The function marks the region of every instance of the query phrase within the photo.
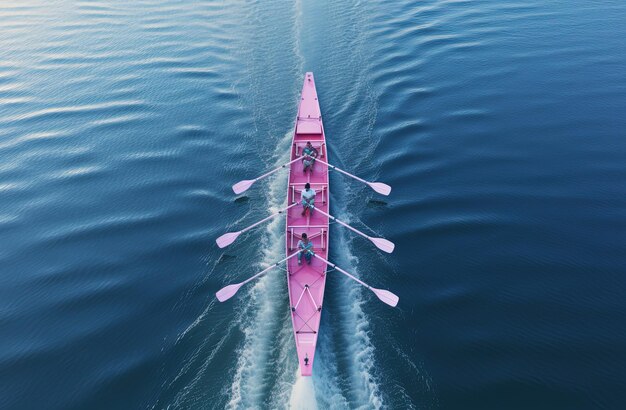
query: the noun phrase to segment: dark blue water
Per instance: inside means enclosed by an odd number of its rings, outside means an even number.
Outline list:
[[[626,346],[626,5],[623,1],[517,2],[513,1],[217,2],[158,0],[128,2],[106,1],[4,1],[0,5],[0,409],[222,408],[284,408],[297,403],[326,408],[560,409],[623,408]],[[398,309],[391,309],[341,276],[329,276],[313,386],[301,386],[289,318],[284,271],[274,271],[223,305],[214,300],[214,292],[229,282],[240,281],[283,254],[282,220],[256,230],[223,252],[213,240],[227,230],[238,229],[282,207],[286,175],[261,183],[237,199],[229,185],[285,161],[304,71],[314,71],[332,158],[339,167],[393,185],[392,196],[384,198],[336,174],[331,178],[333,213],[358,227],[396,241],[394,255],[381,254],[363,240],[333,225],[331,259],[375,286],[391,289],[401,297]]]

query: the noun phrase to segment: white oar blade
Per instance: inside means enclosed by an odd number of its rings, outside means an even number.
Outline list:
[[[369,182],[368,185],[375,191],[380,194],[387,196],[389,195],[391,191],[391,187],[389,185],[379,182]]]
[[[229,232],[223,235],[216,239],[216,242],[219,248],[223,248],[233,243],[241,233],[240,231],[238,232]]]
[[[387,239],[381,238],[369,237],[370,241],[378,248],[383,251],[388,253],[392,253],[395,247],[395,244]]]
[[[239,289],[242,285],[240,284],[233,284],[225,287],[219,290],[216,294],[217,299],[221,302],[223,302],[229,299],[236,294]]]
[[[244,192],[251,187],[255,180],[243,180],[233,185],[232,188],[235,194],[239,194]]]
[[[371,289],[376,295],[379,299],[390,306],[395,307],[398,303],[400,298],[391,292],[386,290],[371,288]]]

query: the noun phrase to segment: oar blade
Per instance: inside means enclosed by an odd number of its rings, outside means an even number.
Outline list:
[[[382,238],[370,237],[369,240],[378,248],[383,251],[388,253],[392,253],[395,247],[394,243],[386,239]]]
[[[216,242],[219,248],[223,248],[233,243],[241,233],[240,231],[236,232],[229,232],[223,235],[216,239]]]
[[[390,306],[395,307],[398,303],[400,298],[391,292],[386,290],[371,288],[371,289],[376,295],[379,299]]]
[[[223,302],[229,299],[236,294],[239,289],[242,285],[242,284],[238,283],[240,284],[235,284],[229,285],[219,290],[216,294],[217,299],[221,302]]]
[[[243,180],[233,185],[232,188],[235,194],[240,194],[244,192],[252,186],[255,181],[256,180]]]
[[[379,182],[369,182],[368,185],[375,191],[380,194],[387,196],[389,195],[391,191],[391,187],[389,185]]]

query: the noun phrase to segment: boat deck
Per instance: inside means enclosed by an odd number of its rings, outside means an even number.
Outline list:
[[[293,327],[300,368],[302,376],[311,376],[321,315],[326,279],[326,264],[313,257],[310,265],[302,257],[302,266],[297,265],[297,256],[288,260],[288,284]],[[318,151],[319,158],[328,162],[325,138],[313,75],[309,71],[305,77],[294,133],[291,151],[291,160],[301,157],[302,149],[309,140]],[[288,210],[286,218],[286,251],[288,256],[297,251],[297,244],[304,232],[313,243],[314,252],[327,260],[328,248],[328,233],[329,219],[317,211],[302,217],[302,207],[296,206]],[[307,181],[316,192],[315,207],[329,214],[329,202],[328,167],[318,162],[313,166],[313,172],[304,173],[302,160],[291,164],[288,187],[288,205],[299,202],[304,185]]]

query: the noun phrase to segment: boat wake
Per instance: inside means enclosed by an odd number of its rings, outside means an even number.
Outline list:
[[[316,397],[315,387],[313,377],[304,377],[300,375],[300,372],[298,368],[289,403],[289,408],[293,410],[317,410],[318,408]]]
[[[326,406],[336,408],[373,408],[378,409],[384,407],[384,400],[380,390],[378,378],[375,371],[376,365],[375,349],[370,338],[370,326],[369,319],[362,307],[369,296],[363,293],[363,289],[341,276],[334,276],[330,282],[331,288],[329,294],[332,307],[330,325],[339,329],[323,344],[329,361],[323,360],[323,372],[335,378],[329,380],[325,394],[317,397],[330,398]],[[345,232],[336,229],[331,239],[338,248],[345,251],[334,255],[335,262],[340,266],[344,266],[359,276],[359,260],[351,252],[352,247],[351,242]],[[348,192],[348,187],[336,180],[335,185],[341,185]],[[337,275],[332,271],[329,275]],[[344,377],[338,378],[339,373]],[[334,390],[334,394],[328,394]]]
[[[230,390],[231,396],[228,408],[253,407],[266,396],[267,386],[271,380],[279,377],[273,371],[276,366],[282,351],[280,339],[286,339],[283,322],[280,311],[284,309],[283,302],[285,293],[284,272],[276,270],[259,279],[246,296],[257,307],[255,312],[247,312],[245,322],[241,328],[244,335],[244,342],[239,351],[239,358]],[[280,228],[283,222],[280,218],[276,218],[269,223],[265,234],[261,239],[263,251],[261,259],[265,266],[281,258],[284,251],[284,245],[281,239],[282,232]],[[270,206],[270,212],[274,212],[281,208],[284,198],[284,188],[287,182],[287,175],[280,175],[269,182],[267,193]],[[283,153],[287,151],[282,145],[288,144],[291,133],[286,133],[279,147]],[[267,348],[273,345],[274,349]],[[281,157],[279,161],[285,160]]]
[[[385,404],[376,372],[374,345],[370,339],[370,319],[361,307],[368,299],[361,289],[338,275],[330,277],[325,296],[328,300],[323,314],[315,364],[315,374],[311,377],[300,376],[295,352],[292,329],[287,308],[286,284],[282,270],[270,273],[251,287],[247,297],[251,309],[243,314],[239,327],[243,334],[243,341],[238,349],[238,361],[232,374],[232,383],[227,390],[230,397],[228,408],[257,407],[304,409],[329,408],[382,408]],[[288,19],[294,24],[289,28],[294,31],[292,47],[294,67],[298,75],[315,67],[305,56],[302,49],[312,45],[306,41],[313,26],[304,15],[314,15],[305,3],[297,1]],[[272,263],[284,256],[283,218],[275,218],[259,239],[264,250],[259,259],[264,263]],[[248,96],[253,101],[248,105],[254,107],[254,123],[260,129],[255,135],[263,133],[271,113],[266,104],[260,104],[256,99],[264,95],[262,82],[255,80],[269,74],[265,70],[257,74],[254,57],[250,59],[252,91]],[[352,251],[352,242],[342,229],[331,228],[331,243],[342,251],[331,255],[330,260],[358,275],[358,262]],[[284,207],[284,192],[288,175],[282,174],[269,180],[266,186],[268,213]],[[283,156],[288,150],[292,128],[265,154],[271,159],[267,166],[286,162],[290,158]],[[332,191],[343,194],[331,197],[337,209],[342,209],[353,196],[351,186],[335,177]],[[376,107],[375,99],[366,98],[370,105]],[[325,76],[327,84],[332,84],[332,76]],[[368,117],[371,121],[375,116],[375,109]],[[351,124],[362,130],[363,124]],[[278,130],[273,130],[267,133],[276,135]],[[341,139],[335,139],[338,147]]]

